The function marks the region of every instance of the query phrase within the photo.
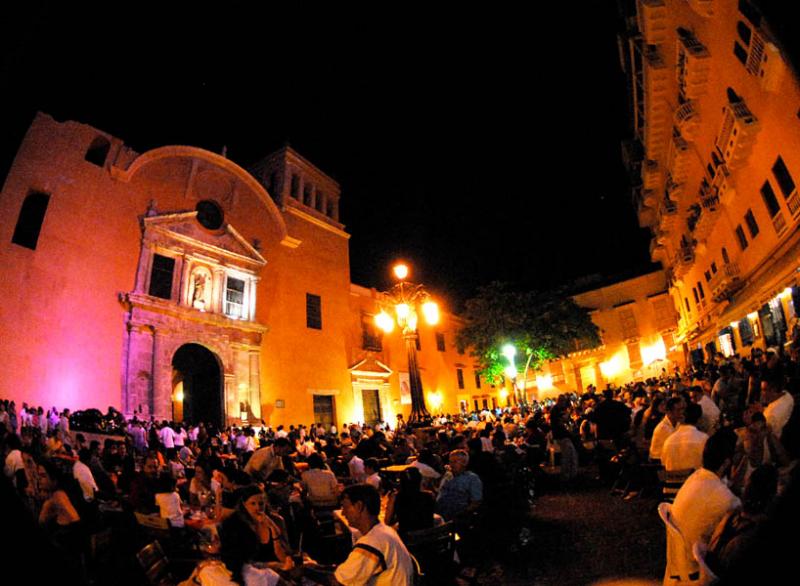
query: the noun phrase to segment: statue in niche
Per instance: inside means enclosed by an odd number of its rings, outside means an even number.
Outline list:
[[[204,309],[205,305],[205,289],[207,280],[207,276],[201,273],[196,273],[194,276],[194,281],[193,300],[192,305],[199,309]]]

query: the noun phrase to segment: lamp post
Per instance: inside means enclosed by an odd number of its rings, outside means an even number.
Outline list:
[[[439,312],[437,304],[433,302],[424,287],[407,281],[409,270],[407,265],[399,264],[392,268],[398,282],[390,289],[383,293],[383,306],[379,314],[375,316],[375,324],[386,333],[393,331],[395,323],[400,327],[405,344],[407,353],[412,407],[408,422],[410,426],[423,427],[430,424],[431,416],[426,407],[421,379],[417,363],[417,353],[416,349],[418,337],[417,328],[420,311],[428,324],[435,325],[439,320]]]

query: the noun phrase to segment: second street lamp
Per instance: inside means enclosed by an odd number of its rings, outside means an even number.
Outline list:
[[[422,285],[418,285],[405,281],[410,271],[406,265],[398,264],[392,269],[399,282],[383,294],[383,306],[379,314],[375,316],[375,324],[388,334],[393,330],[396,322],[402,333],[407,353],[412,408],[408,421],[409,425],[420,427],[430,425],[431,416],[426,407],[421,379],[417,362],[418,321],[420,312],[428,325],[435,325],[440,320],[438,307]]]

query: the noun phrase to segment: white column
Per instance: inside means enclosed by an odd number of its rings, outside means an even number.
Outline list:
[[[256,321],[256,296],[257,284],[259,280],[257,277],[252,277],[249,281],[248,287],[249,295],[249,307],[247,308],[248,318],[246,318],[250,321]]]
[[[215,267],[213,270],[213,283],[211,305],[211,313],[224,313],[224,291],[225,271],[220,267]]]

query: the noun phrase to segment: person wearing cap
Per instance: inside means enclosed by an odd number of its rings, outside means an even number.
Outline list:
[[[282,544],[280,527],[266,514],[267,497],[258,485],[252,484],[238,489],[239,499],[234,513],[222,523],[220,532],[221,542],[221,557],[226,566],[233,574],[233,578],[240,583],[247,582],[246,576],[250,573],[263,573],[266,569],[277,570],[290,570],[294,565],[291,557]]]

